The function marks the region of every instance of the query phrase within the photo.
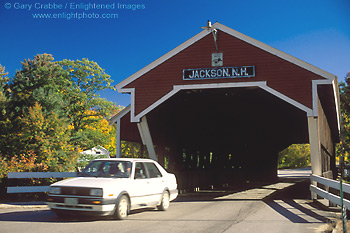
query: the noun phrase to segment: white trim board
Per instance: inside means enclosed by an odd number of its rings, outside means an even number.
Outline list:
[[[332,85],[333,83],[333,81],[331,80],[312,80],[312,98],[313,112],[313,116],[318,116],[318,99],[317,86],[320,85]],[[337,102],[336,99],[335,101]]]
[[[339,133],[341,129],[340,123],[341,124],[341,118],[339,97],[339,93],[338,81],[337,77],[333,80],[313,80],[312,83],[312,97],[313,103],[312,101],[313,107],[313,116],[318,117],[318,97],[317,86],[320,85],[332,85],[333,92],[335,104],[337,119],[337,126]]]

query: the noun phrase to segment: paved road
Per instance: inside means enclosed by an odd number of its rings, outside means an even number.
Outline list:
[[[38,233],[75,232],[93,233],[100,232],[143,232],[206,232],[210,233],[219,232],[267,232],[271,233],[276,232],[320,232],[320,228],[324,226],[328,219],[333,219],[337,213],[321,210],[319,206],[306,199],[308,182],[296,182],[299,180],[281,178],[280,182],[273,184],[252,184],[246,185],[245,189],[238,191],[203,191],[180,196],[176,201],[171,203],[169,210],[165,212],[150,209],[133,212],[126,221],[117,221],[109,219],[76,219],[63,220],[58,218],[44,206],[40,208],[27,206],[27,208],[11,206],[0,208],[0,232],[33,232]]]
[[[308,168],[289,169],[285,169],[281,170],[278,171],[278,177],[283,178],[303,178],[308,179],[310,176],[312,172],[311,171],[311,167],[306,167]]]

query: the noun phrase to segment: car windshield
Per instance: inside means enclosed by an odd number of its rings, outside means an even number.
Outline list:
[[[88,177],[86,176],[95,177],[109,177],[124,178],[128,178],[130,177],[131,169],[131,164],[133,163],[126,161],[113,161],[99,160],[95,160],[97,161],[93,161],[85,167],[81,173],[79,173],[79,176]]]

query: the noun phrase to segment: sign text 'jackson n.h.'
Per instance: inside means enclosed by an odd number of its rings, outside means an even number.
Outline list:
[[[194,80],[211,79],[232,78],[253,77],[255,76],[255,66],[243,66],[239,67],[231,67],[209,68],[187,69],[183,69],[183,80]]]

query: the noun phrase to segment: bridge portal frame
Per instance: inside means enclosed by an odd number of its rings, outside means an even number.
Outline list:
[[[119,114],[111,119],[111,123],[117,123],[117,156],[121,156],[121,134],[123,125],[121,118],[130,117],[130,123],[136,123],[140,138],[143,144],[147,146],[148,153],[151,158],[157,160],[156,153],[154,148],[151,130],[147,120],[146,116],[160,105],[181,91],[188,90],[245,87],[257,87],[269,93],[306,113],[307,119],[311,158],[312,169],[313,175],[330,176],[330,163],[334,163],[334,161],[326,163],[322,156],[323,152],[335,158],[335,148],[334,144],[339,141],[340,125],[339,91],[337,77],[329,73],[300,60],[273,48],[261,42],[246,36],[219,23],[215,23],[214,27],[218,30],[228,34],[273,55],[301,68],[311,72],[320,77],[320,79],[312,80],[312,87],[311,92],[312,100],[311,106],[296,100],[280,91],[273,88],[268,85],[268,81],[261,81],[237,82],[188,84],[183,85],[176,84],[172,84],[172,90],[168,92],[152,103],[141,109],[137,107],[136,88],[132,87],[132,83],[142,76],[147,75],[161,65],[187,49],[206,36],[211,33],[205,30],[141,70],[120,83],[116,86],[119,92],[131,94],[131,104],[127,107]],[[218,40],[219,47],[222,42]]]

